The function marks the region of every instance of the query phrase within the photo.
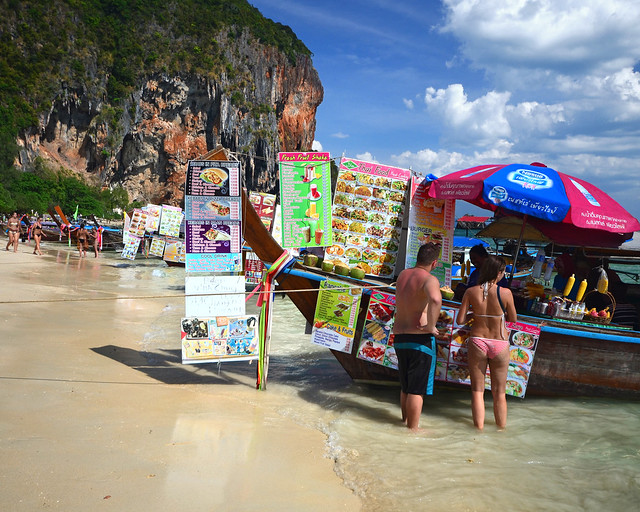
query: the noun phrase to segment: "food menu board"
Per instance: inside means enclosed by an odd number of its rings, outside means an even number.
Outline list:
[[[178,207],[174,207],[167,205],[162,205],[162,211],[159,224],[158,233],[162,235],[178,238],[180,234],[180,228],[182,223],[183,217],[182,209]]]
[[[128,233],[136,237],[144,237],[146,226],[147,214],[144,210],[136,208],[133,212],[128,229]]]
[[[358,358],[397,369],[397,358],[393,344],[393,323],[395,311],[395,295],[380,292],[372,291],[371,297],[357,355]]]
[[[435,380],[470,385],[470,375],[468,363],[468,342],[470,330],[467,326],[457,324],[456,317],[458,312],[458,308],[443,308],[440,313],[437,326],[439,332],[436,336],[437,349],[436,372]],[[536,326],[528,324],[507,322],[506,326],[509,332],[510,356],[506,393],[513,396],[524,397],[531,367],[540,333],[540,329]],[[488,368],[485,383],[485,389],[490,389],[490,373]]]
[[[360,266],[366,274],[384,277],[393,276],[397,259],[409,180],[412,171],[344,158],[340,162],[332,211],[333,244],[325,249],[325,261],[339,261],[351,267]]]
[[[218,253],[241,253],[241,229],[239,221],[219,222],[214,220],[192,221],[188,220],[186,224],[186,233],[185,237],[187,254]]]
[[[185,258],[184,241],[177,239],[167,238],[165,241],[165,247],[163,255],[163,260],[173,262],[185,262]]]
[[[258,343],[258,318],[254,315],[243,315],[241,316],[220,316],[209,318],[186,317],[181,320],[181,328],[182,362],[186,364],[213,362],[221,360],[255,360],[259,358]]]
[[[201,220],[214,219],[222,221],[230,220],[241,221],[241,197],[226,197],[204,196],[185,196],[185,214],[187,219],[192,220]]]
[[[155,256],[162,258],[164,254],[165,246],[165,239],[157,236],[153,236],[152,239],[151,244],[149,248],[149,254]]]
[[[355,332],[355,324],[357,319],[361,297],[361,287],[354,288],[346,287],[345,283],[329,280],[325,280],[320,283],[311,337],[313,343],[343,352],[350,353],[352,349]]]
[[[287,153],[278,153],[280,176],[280,201],[282,209],[282,246],[286,248],[321,247],[331,245],[331,174],[329,153],[310,152],[306,153]]]
[[[158,205],[149,204],[143,209],[147,212],[146,225],[146,232],[149,233],[156,232],[159,227],[159,223],[162,210],[162,207]]]
[[[451,286],[451,269],[453,250],[454,219],[455,207],[453,200],[434,199],[427,196],[431,181],[414,176],[411,183],[411,195],[408,225],[408,235],[405,268],[415,267],[418,250],[423,243],[434,242],[440,244],[442,248],[438,264],[432,272],[439,280],[441,286]]]
[[[140,246],[141,238],[128,234],[125,241],[124,236],[123,239],[124,246],[121,255],[121,257],[126,259],[135,260],[136,255]]]
[[[248,251],[246,254],[246,258],[244,266],[245,276],[245,282],[248,284],[255,285],[259,284],[262,280],[262,275],[265,268],[264,264],[254,252]]]
[[[259,217],[267,229],[271,232],[272,230],[274,220],[276,211],[276,195],[251,191],[249,194],[249,200],[256,211]]]
[[[200,196],[232,196],[239,197],[241,194],[241,171],[240,162],[230,161],[194,160],[188,162],[185,190],[185,195]]]

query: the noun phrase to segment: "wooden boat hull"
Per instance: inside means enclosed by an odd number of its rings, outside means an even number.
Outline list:
[[[559,322],[547,321],[549,325],[543,325],[527,389],[527,395],[616,397],[636,399],[640,398],[640,332],[623,332],[594,327],[567,326]],[[317,291],[297,291],[318,288],[317,274],[323,274],[315,269],[304,278],[305,267],[297,263],[295,268],[304,272],[279,277],[279,290],[286,292],[308,322],[313,322],[317,296]],[[275,261],[284,251],[266,229],[249,202],[246,190],[243,194],[243,217],[245,224],[245,240],[262,261],[269,263]],[[397,383],[397,371],[377,364],[370,363],[356,357],[358,347],[354,346],[350,354],[331,350],[334,356],[351,378],[358,381],[376,383]],[[366,301],[362,306],[357,325],[363,325],[367,307]],[[528,323],[540,323],[540,319],[528,317],[521,320]],[[458,303],[443,301],[445,305],[456,307]],[[331,279],[343,279],[331,273]],[[357,331],[356,340],[362,334]]]

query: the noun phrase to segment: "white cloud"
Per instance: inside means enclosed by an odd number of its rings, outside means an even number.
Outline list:
[[[377,159],[370,152],[366,152],[364,153],[358,154],[356,155],[356,159],[368,162],[377,163],[378,163]]]
[[[349,137],[349,135],[341,132],[338,132],[333,134],[330,136],[340,139],[345,139]]]
[[[409,99],[403,98],[403,102],[408,109],[411,110],[414,108],[414,103],[412,99]]]
[[[315,140],[314,140],[312,144],[312,150],[314,151],[321,152],[323,151],[323,147],[322,145],[319,141]]]

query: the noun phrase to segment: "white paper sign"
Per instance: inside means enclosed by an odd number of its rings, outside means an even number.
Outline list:
[[[187,276],[185,278],[185,309],[187,317],[241,316],[245,314],[245,285],[244,276]]]

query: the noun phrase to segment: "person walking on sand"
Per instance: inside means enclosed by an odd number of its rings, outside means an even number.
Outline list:
[[[80,257],[86,256],[86,249],[88,246],[88,238],[89,234],[85,227],[85,223],[82,222],[79,229],[77,233],[77,246],[79,253]]]
[[[503,430],[506,426],[507,414],[506,385],[510,354],[508,336],[505,321],[517,322],[517,315],[511,291],[498,285],[499,281],[504,277],[506,265],[503,258],[489,255],[479,273],[478,284],[466,290],[457,317],[457,323],[461,325],[467,324],[472,315],[473,319],[468,340],[468,358],[471,382],[471,402],[473,422],[476,428],[480,430],[484,428],[485,412],[484,397],[486,368],[490,367],[491,388],[495,421],[498,428]]]
[[[33,238],[35,242],[35,246],[33,254],[42,255],[41,248],[41,243],[43,231],[42,222],[42,218],[38,217],[35,223],[33,224],[32,229]]]
[[[98,250],[99,240],[100,236],[99,231],[100,230],[95,227],[93,227],[90,234],[93,240],[93,247],[96,259],[98,256]]]
[[[18,252],[18,246],[21,228],[20,225],[20,220],[18,217],[17,212],[14,211],[8,220],[7,224],[9,240],[6,246],[6,250],[9,251],[10,246],[14,246],[14,252]]]
[[[397,355],[401,392],[401,404],[402,420],[410,430],[418,430],[423,404],[423,394],[432,395],[435,372],[436,351],[435,334],[437,334],[436,323],[439,316],[442,300],[439,280],[430,273],[435,268],[440,251],[440,246],[432,242],[420,246],[415,267],[403,270],[399,275],[396,285],[396,311],[393,330],[394,336],[394,347]]]

